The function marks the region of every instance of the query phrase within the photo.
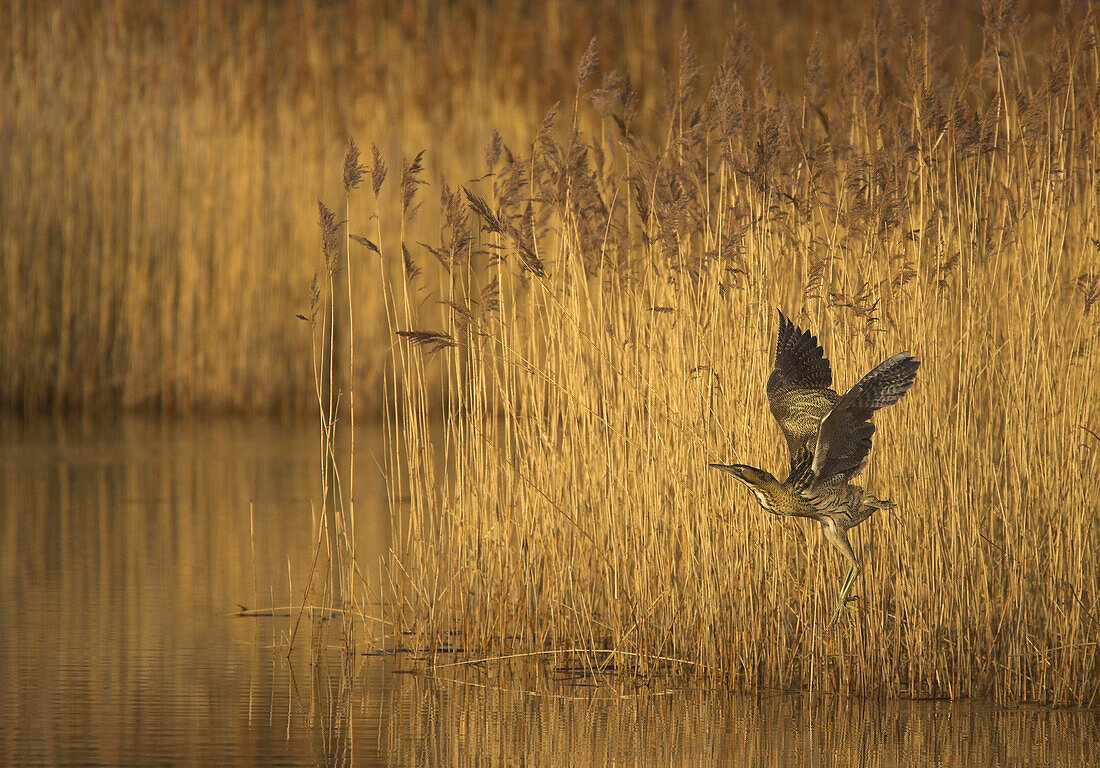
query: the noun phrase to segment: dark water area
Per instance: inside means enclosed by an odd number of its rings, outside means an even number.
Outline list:
[[[1100,764],[1100,712],[925,702],[885,702],[794,694],[745,696],[657,683],[641,690],[617,681],[580,686],[500,668],[452,666],[431,669],[403,656],[284,653],[291,618],[234,619],[227,612],[299,603],[313,555],[311,503],[320,501],[315,425],[233,420],[172,422],[129,419],[108,422],[0,421],[0,760],[3,766],[293,765],[420,766],[793,766],[1083,766]],[[381,456],[381,435],[363,430],[357,496],[357,543],[362,563],[371,564],[390,544],[383,489],[370,453]]]

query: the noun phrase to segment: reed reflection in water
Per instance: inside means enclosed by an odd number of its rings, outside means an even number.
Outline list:
[[[605,689],[544,691],[540,694],[434,679],[408,678],[398,681],[389,692],[403,711],[417,713],[410,721],[390,719],[386,754],[390,765],[669,766],[858,766],[866,768],[893,766],[1093,766],[1100,741],[1100,714],[1086,711],[1056,711],[1033,708],[1006,709],[936,702],[886,702],[789,694],[741,698],[703,690],[630,693]]]
[[[439,666],[402,654],[384,657],[280,652],[290,619],[227,619],[222,614],[238,607],[282,606],[299,599],[312,558],[310,500],[318,497],[314,426],[239,421],[171,422],[128,420],[90,423],[0,421],[0,765],[392,765],[396,766],[809,765],[829,766],[970,765],[1086,766],[1100,745],[1100,715],[1096,711],[986,708],[959,704],[889,703],[795,695],[748,698],[701,690],[635,689],[616,682],[591,687],[554,682],[554,659],[521,669],[498,666]],[[369,565],[390,545],[383,492],[369,454],[380,455],[380,435],[364,430],[357,530],[359,556]]]

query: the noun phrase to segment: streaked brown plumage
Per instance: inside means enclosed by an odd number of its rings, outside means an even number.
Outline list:
[[[893,356],[874,368],[842,396],[833,390],[831,367],[815,337],[791,323],[780,310],[775,362],[766,387],[770,408],[784,434],[790,454],[790,472],[782,484],[768,472],[746,465],[710,465],[734,476],[749,488],[765,510],[778,515],[805,517],[817,520],[827,541],[843,555],[850,565],[830,627],[838,620],[860,568],[846,532],[869,517],[875,510],[893,507],[893,502],[879,499],[849,481],[860,473],[867,459],[875,429],[870,420],[875,410],[894,404],[911,387],[920,364],[908,351]]]

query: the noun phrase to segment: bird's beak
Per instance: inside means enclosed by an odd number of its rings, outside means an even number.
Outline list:
[[[736,465],[725,465],[713,463],[709,465],[711,467],[733,475],[739,479],[743,479],[743,475],[740,467]]]

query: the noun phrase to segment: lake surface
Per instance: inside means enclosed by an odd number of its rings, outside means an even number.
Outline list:
[[[0,764],[7,766],[293,765],[418,766],[1067,766],[1100,765],[1100,712],[921,702],[882,702],[793,694],[740,697],[717,691],[655,686],[641,690],[616,682],[582,686],[494,668],[441,667],[430,671],[406,656],[284,653],[289,618],[228,619],[227,612],[299,603],[313,555],[310,503],[320,499],[314,423],[290,426],[264,421],[163,422],[129,418],[117,421],[0,421]],[[357,483],[358,552],[370,564],[389,544],[384,493],[368,449],[380,454],[380,435],[364,429]]]

